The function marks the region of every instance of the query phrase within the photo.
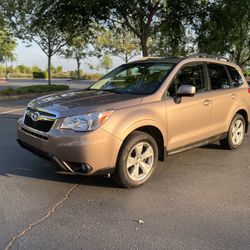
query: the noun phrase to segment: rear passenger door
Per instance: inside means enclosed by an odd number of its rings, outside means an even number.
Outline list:
[[[207,63],[207,68],[211,90],[210,94],[212,95],[210,96],[212,103],[212,131],[213,135],[218,135],[224,132],[227,132],[229,124],[228,123],[229,118],[232,114],[233,108],[237,99],[237,94],[234,90],[231,79],[228,69],[225,65],[221,64]]]

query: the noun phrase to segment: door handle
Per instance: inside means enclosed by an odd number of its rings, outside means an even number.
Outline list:
[[[204,101],[203,104],[203,105],[208,106],[211,104],[211,100],[208,100],[208,99]]]
[[[231,97],[233,99],[234,99],[238,96],[236,94],[232,94]]]

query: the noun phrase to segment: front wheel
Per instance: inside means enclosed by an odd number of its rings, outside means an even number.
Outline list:
[[[153,172],[157,164],[158,160],[158,147],[153,137],[146,133],[138,131],[135,131],[126,139],[122,147],[118,157],[117,166],[115,172],[113,176],[114,181],[120,185],[127,188],[137,187],[143,184],[149,179]]]
[[[241,145],[244,138],[245,130],[245,126],[246,126],[244,118],[240,114],[236,114],[232,121],[226,138],[220,141],[220,143],[223,148],[230,149],[235,149],[239,147]]]

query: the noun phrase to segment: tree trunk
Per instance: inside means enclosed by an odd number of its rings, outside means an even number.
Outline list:
[[[128,63],[128,53],[125,52],[125,63]]]
[[[148,50],[147,43],[148,37],[144,36],[142,36],[140,40],[141,40],[141,44],[142,52],[143,57],[147,57],[148,55]]]
[[[48,85],[51,85],[51,57],[52,57],[49,53],[48,58]]]
[[[7,59],[5,59],[5,76],[6,82],[8,79],[8,68]]]
[[[77,64],[77,77],[79,81],[81,77],[80,74],[80,69],[81,63],[79,58],[76,58]]]

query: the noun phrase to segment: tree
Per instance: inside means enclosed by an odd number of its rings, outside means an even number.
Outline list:
[[[207,52],[213,54],[225,55],[230,57],[231,59],[242,67],[250,62],[250,14],[248,10],[250,7],[250,2],[243,0],[228,0],[214,1],[210,0],[203,4],[201,12],[197,13],[196,24],[195,22],[194,29],[197,35],[197,44],[200,52]]]
[[[68,43],[68,44],[67,48],[61,51],[61,55],[62,55],[66,58],[72,58],[76,60],[77,66],[77,77],[79,81],[81,77],[80,69],[81,63],[81,61],[84,59],[89,55],[87,39],[87,36],[85,35],[78,36],[80,35],[77,36],[72,38]]]
[[[161,16],[163,13],[165,4],[160,0],[126,0],[122,1],[116,0],[113,3],[113,11],[110,20],[115,23],[117,23],[123,27],[129,30],[140,40],[140,44],[142,51],[143,56],[148,56],[148,40],[151,35],[158,29],[161,23]]]
[[[87,31],[91,23],[95,22],[99,20],[105,20],[109,17],[110,11],[113,5],[112,1],[100,0],[96,1],[86,0],[49,0],[47,1],[43,1],[43,6],[42,4],[43,9],[47,11],[47,13],[57,21],[57,24],[61,31],[68,34],[72,37],[76,37],[84,31],[85,32]]]
[[[51,84],[51,59],[66,43],[64,33],[57,27],[57,22],[44,7],[44,1],[40,0],[3,0],[1,4],[1,8],[5,14],[6,19],[13,29],[18,38],[20,38],[28,42],[35,42],[41,49],[46,55],[48,59],[48,83]]]
[[[130,60],[136,55],[138,55],[140,49],[138,41],[132,33],[128,31],[125,31],[120,28],[116,28],[112,30],[108,30],[108,29],[104,27],[100,27],[96,32],[96,38],[93,45],[96,51],[98,51],[100,55],[105,54],[109,54],[111,55],[120,57],[121,59],[127,63]]]
[[[32,72],[31,68],[25,65],[21,64],[22,65],[17,65],[15,71],[18,73],[24,74],[27,73],[27,74],[32,73]]]
[[[111,68],[113,64],[112,59],[110,56],[106,55],[104,55],[101,60],[100,66],[106,70],[107,71]]]
[[[113,23],[117,23],[123,27],[128,29],[140,40],[140,44],[142,51],[143,56],[148,56],[148,45],[149,39],[153,37],[160,32],[164,36],[163,32],[168,30],[161,27],[165,26],[170,27],[172,31],[174,30],[176,35],[177,31],[182,31],[178,25],[182,25],[184,20],[187,20],[190,15],[192,15],[190,10],[193,5],[194,0],[170,1],[172,0],[123,0],[125,1],[114,0],[113,5],[113,11],[111,15],[110,19]]]
[[[6,64],[6,80],[7,78],[7,73],[8,75],[7,68],[7,62],[9,61],[13,61],[15,60],[15,56],[14,51],[16,47],[16,41],[13,37],[13,36],[8,29],[4,28],[5,29],[0,30],[0,62]]]
[[[169,57],[174,57],[185,56],[188,52],[187,44],[190,39],[187,35],[186,32],[186,28],[184,23],[179,19],[171,19],[167,22],[163,22],[162,26],[160,27],[159,31],[154,34],[152,34],[149,40],[149,52],[151,55]]]
[[[46,55],[48,59],[48,83],[51,84],[51,77],[52,79],[51,70],[51,58],[60,51],[61,48],[66,45],[64,34],[57,28],[54,22],[48,21],[49,19],[45,17],[44,21],[39,20],[35,20],[34,24],[31,26],[31,30],[28,32],[32,35],[31,40],[32,40],[39,45],[39,46]]]
[[[31,67],[31,71],[32,73],[35,72],[41,72],[42,71],[40,67],[36,65],[34,65]]]
[[[55,73],[58,74],[62,74],[63,72],[63,66],[60,65],[55,68]]]

